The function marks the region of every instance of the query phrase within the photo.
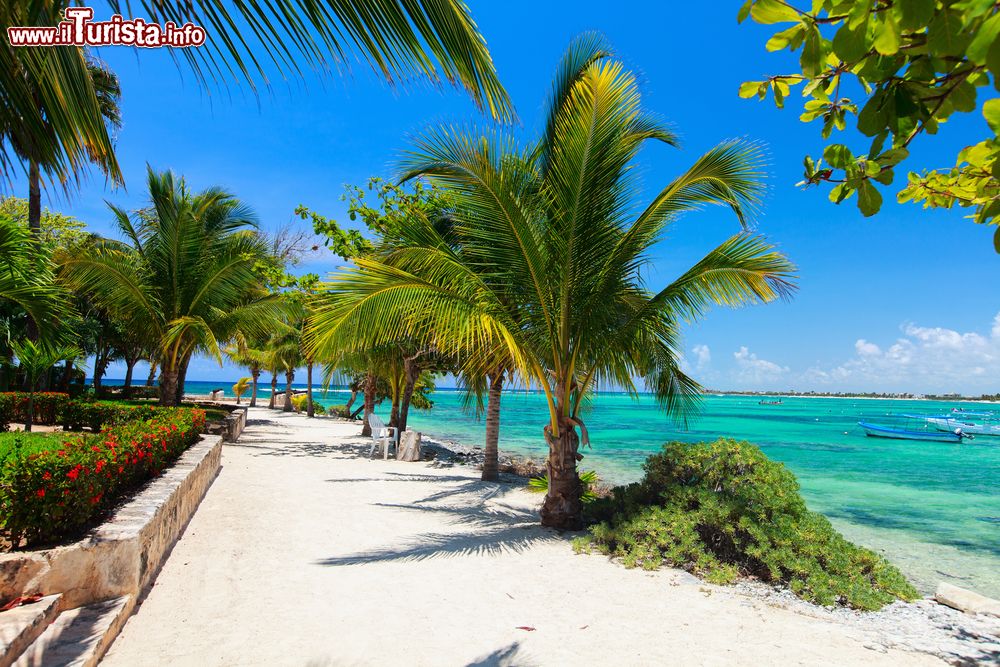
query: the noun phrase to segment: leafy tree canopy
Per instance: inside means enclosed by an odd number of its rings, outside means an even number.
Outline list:
[[[42,212],[40,241],[51,248],[66,249],[78,248],[82,244],[92,237],[86,230],[86,224],[74,217],[45,208]],[[28,228],[28,199],[13,197],[0,197],[0,215],[8,218],[14,222]]]
[[[922,202],[925,208],[970,208],[975,223],[1000,225],[1000,159],[1000,99],[980,100],[981,89],[991,86],[1000,91],[1000,14],[996,3],[982,0],[816,0],[804,10],[782,0],[747,0],[739,12],[739,22],[749,17],[758,23],[784,26],[765,43],[769,52],[785,49],[799,53],[799,72],[775,75],[741,84],[740,97],[765,99],[769,94],[781,109],[793,86],[801,85],[805,100],[801,122],[821,121],[823,140],[851,124],[870,141],[860,152],[844,144],[828,143],[820,157],[806,157],[803,185],[835,184],[828,197],[837,204],[857,193],[857,205],[865,217],[878,213],[884,198],[875,184],[892,185],[897,166],[909,157],[909,145],[921,134],[933,135],[955,112],[982,113],[992,133],[958,153],[954,167],[909,172],[905,186],[896,194],[898,202]],[[994,245],[1000,253],[1000,226],[994,234]]]
[[[448,197],[443,190],[417,181],[405,186],[396,185],[378,177],[372,177],[365,186],[347,185],[340,201],[348,202],[348,215],[352,222],[361,221],[370,233],[376,236],[378,241],[373,243],[358,230],[342,228],[334,219],[324,217],[302,205],[296,208],[295,213],[304,220],[311,220],[316,234],[324,238],[324,245],[341,258],[348,260],[376,252],[378,243],[385,247],[392,247],[399,241],[414,218],[426,219],[434,223],[444,223],[449,208]]]

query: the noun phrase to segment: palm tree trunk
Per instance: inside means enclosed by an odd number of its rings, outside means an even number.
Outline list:
[[[182,403],[184,399],[186,374],[192,354],[188,353],[183,358],[179,367],[176,391],[176,404],[178,405]]]
[[[169,369],[163,368],[160,383],[160,397],[159,401],[161,406],[177,406],[177,400],[178,372],[176,369]]]
[[[258,388],[258,383],[260,374],[260,370],[255,368],[251,368],[252,378],[252,393],[249,405],[249,407],[256,407],[257,396]]]
[[[311,361],[307,363],[307,416],[311,418],[315,416],[313,401],[312,386],[313,365]]]
[[[370,437],[372,432],[369,417],[373,413],[377,388],[377,378],[373,373],[369,372],[366,376],[364,383],[364,412],[362,433],[362,437]]]
[[[490,383],[489,387],[487,412],[483,470],[481,480],[486,481],[496,481],[499,475],[498,464],[498,443],[500,423],[500,403],[504,378],[504,374],[502,370],[490,374],[489,379]]]
[[[285,404],[283,408],[283,412],[290,412],[294,411],[292,403],[292,384],[294,377],[294,370],[287,370],[285,374],[286,378],[285,400]]]
[[[123,388],[127,390],[127,389],[131,387],[132,380],[134,367],[139,359],[126,359],[127,369],[123,385]]]
[[[345,412],[350,413],[353,405],[357,397],[358,391],[356,388],[351,390],[351,395],[348,401],[345,406]]]
[[[407,429],[408,412],[415,386],[416,381],[419,377],[421,370],[419,366],[416,362],[416,357],[404,357],[404,385],[401,398],[397,424],[400,434]]]
[[[36,238],[40,233],[41,205],[40,198],[40,171],[38,162],[34,160],[29,160],[29,186],[28,209],[28,222],[30,231]]]
[[[29,397],[28,401],[27,414],[25,415],[24,432],[31,432],[33,424],[34,396],[34,392],[33,388],[29,392]]]
[[[270,409],[274,409],[275,405],[275,400],[276,396],[277,378],[276,371],[272,371],[271,388],[270,399],[268,407]]]
[[[67,392],[69,391],[72,375],[74,364],[73,360],[67,359],[65,363],[65,369],[63,375],[62,385],[62,389]]]
[[[150,359],[150,368],[149,373],[147,377],[146,384],[147,387],[152,387],[156,378],[156,373],[158,365],[156,359]]]
[[[547,427],[545,433],[549,446],[549,454],[547,462],[548,490],[540,513],[542,525],[563,530],[578,530],[583,527],[582,516],[581,485],[576,468],[578,453],[579,438],[573,425],[564,418],[560,418],[560,434],[555,438]]]

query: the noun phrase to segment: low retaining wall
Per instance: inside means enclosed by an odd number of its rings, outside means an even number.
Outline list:
[[[218,473],[221,464],[222,438],[218,436],[202,436],[200,441],[188,449],[174,464],[104,523],[74,544],[37,551],[0,554],[0,600],[8,600],[21,595],[47,595],[62,593],[62,608],[69,609],[125,595],[132,595],[132,605],[148,587]]]

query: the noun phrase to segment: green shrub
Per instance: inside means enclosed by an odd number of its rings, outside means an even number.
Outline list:
[[[826,518],[807,509],[793,474],[749,443],[724,438],[711,443],[689,444],[674,442],[666,444],[660,453],[648,457],[643,481],[615,489],[611,497],[588,504],[588,511],[599,523],[591,528],[590,535],[574,543],[579,551],[594,549],[620,558],[624,566],[654,569],[663,564],[685,568],[715,583],[731,583],[740,575],[786,585],[801,598],[823,605],[839,604],[872,611],[898,598],[910,601],[919,595],[898,570],[877,554],[848,542],[831,525]]]
[[[101,434],[68,436],[56,441],[50,449],[35,452],[15,445],[0,462],[0,531],[16,546],[24,539],[28,545],[53,542],[76,535],[169,464],[197,440],[204,427],[204,411],[180,408],[167,409],[157,410],[152,418],[114,425]]]
[[[75,399],[64,393],[50,392],[35,392],[33,402],[34,424],[43,425],[62,425],[69,430],[78,430],[84,426],[98,432],[106,425],[113,425],[141,419],[150,419],[158,408],[153,404],[140,404],[132,405],[120,403],[100,402],[85,398]],[[0,392],[0,430],[7,430],[10,423],[23,423],[26,419],[29,394],[25,392]]]
[[[354,409],[348,409],[346,405],[347,404],[331,405],[327,410],[329,415],[342,419],[350,419]]]
[[[298,412],[304,412],[307,408],[307,400],[308,398],[306,394],[297,394],[292,397],[292,404],[294,409]],[[313,405],[315,414],[326,414],[326,410],[323,405],[319,403],[314,398]]]

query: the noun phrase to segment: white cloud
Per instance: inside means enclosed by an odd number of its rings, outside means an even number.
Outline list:
[[[938,393],[957,392],[967,394],[996,393],[1000,388],[1000,312],[992,322],[988,333],[962,332],[942,327],[931,327],[908,323],[900,327],[903,335],[885,348],[864,339],[855,342],[856,356],[831,369],[810,368],[802,377],[806,382],[849,390],[892,391],[907,391],[917,393]]]
[[[704,344],[698,344],[693,347],[692,351],[696,358],[696,367],[701,370],[711,362],[711,352],[709,346]]]
[[[741,346],[739,350],[733,354],[736,364],[736,378],[739,382],[746,383],[754,386],[779,379],[789,372],[789,368],[767,360],[759,358],[755,353],[750,352],[746,346]]]

